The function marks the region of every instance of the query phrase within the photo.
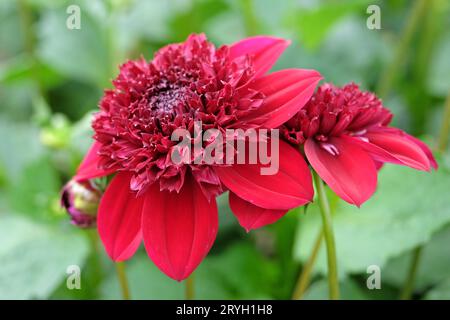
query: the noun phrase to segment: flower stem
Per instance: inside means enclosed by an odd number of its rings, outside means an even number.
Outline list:
[[[444,112],[442,122],[441,129],[438,142],[438,150],[441,152],[445,152],[447,148],[448,144],[450,127],[450,90],[445,101]]]
[[[116,269],[118,278],[122,293],[122,298],[125,300],[130,300],[130,296],[128,282],[125,270],[125,263],[123,262],[117,262],[116,265]]]
[[[194,300],[194,277],[192,273],[185,281],[185,299],[188,300]]]
[[[400,300],[406,300],[411,299],[412,294],[414,289],[414,285],[418,267],[419,266],[423,250],[423,245],[419,245],[419,246],[415,248],[411,262],[410,268],[404,285],[402,291],[400,295]],[[445,101],[444,112],[442,122],[441,129],[438,140],[437,149],[440,152],[444,153],[447,149],[448,145],[450,130],[450,90]]]
[[[426,11],[427,4],[428,0],[416,0],[414,3],[405,26],[400,37],[394,56],[394,57],[384,70],[380,77],[376,91],[381,98],[385,98],[389,93],[398,73],[398,69],[406,59],[408,47],[423,15]]]
[[[258,21],[254,11],[254,1],[252,0],[241,0],[240,2],[241,6],[241,10],[243,15],[243,21],[247,36],[253,36],[257,34],[258,34],[258,28],[259,30]]]
[[[100,284],[103,278],[104,274],[103,275],[103,270],[100,258],[100,252],[98,244],[99,239],[98,234],[96,229],[91,229],[93,230],[88,230],[86,231],[91,247],[90,257],[89,260],[93,267],[93,272],[95,273],[94,282],[97,285],[93,286],[96,288],[94,293],[97,297],[99,293],[98,290],[98,284]]]
[[[314,244],[311,254],[308,259],[301,272],[296,285],[294,292],[292,296],[292,300],[300,300],[303,296],[310,283],[311,272],[312,272],[318,254],[320,250],[323,239],[323,234],[322,229],[318,235]]]
[[[401,293],[400,298],[402,300],[410,300],[414,289],[415,280],[420,260],[421,255],[423,248],[423,246],[419,246],[414,250],[409,271],[406,280],[405,284]]]
[[[316,186],[321,214],[322,218],[323,230],[327,251],[328,276],[329,288],[329,293],[330,299],[335,300],[339,300],[339,286],[337,264],[335,244],[331,215],[330,208],[326,194],[324,184],[321,179],[315,171],[313,171],[314,182]]]

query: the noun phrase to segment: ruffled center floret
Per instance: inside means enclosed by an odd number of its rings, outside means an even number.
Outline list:
[[[302,110],[281,127],[282,134],[285,139],[294,144],[303,144],[308,138],[312,138],[321,143],[324,148],[332,154],[338,152],[334,146],[326,143],[330,137],[338,136],[345,134],[359,136],[363,136],[368,129],[378,126],[387,126],[390,122],[392,118],[391,112],[382,106],[381,100],[377,98],[375,94],[361,91],[357,85],[352,83],[340,88],[327,83],[321,86]]]

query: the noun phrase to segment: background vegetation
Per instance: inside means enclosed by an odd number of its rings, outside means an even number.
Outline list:
[[[447,134],[440,134],[444,118],[445,103],[450,87],[450,2],[443,0],[394,1],[358,0],[331,1],[217,0],[136,0],[84,1],[0,0],[0,299],[20,298],[67,299],[120,298],[114,267],[95,240],[94,233],[77,229],[70,224],[68,217],[59,207],[59,189],[71,176],[91,141],[90,118],[104,89],[118,72],[117,64],[141,55],[150,60],[155,50],[168,43],[182,41],[192,32],[204,32],[216,44],[230,43],[253,34],[270,34],[293,39],[293,44],[274,68],[299,67],[314,68],[320,71],[327,81],[340,85],[353,81],[368,89],[378,92],[395,115],[395,125],[426,140],[435,150],[440,149],[440,171],[429,174],[416,172],[411,169],[386,165],[380,174],[379,191],[360,210],[333,199],[333,210],[342,295],[346,299],[394,299],[399,297],[408,274],[413,255],[419,245],[422,249],[413,297],[423,299],[450,299],[450,160],[445,151]],[[220,200],[220,228],[218,238],[210,254],[195,273],[196,298],[265,298],[290,299],[297,279],[319,233],[319,215],[314,205],[294,210],[274,225],[246,234],[229,211],[225,194]],[[163,276],[141,250],[127,265],[133,298],[151,299],[183,298],[184,285]],[[325,249],[322,245],[312,272],[311,284],[303,298],[327,298]],[[67,290],[66,285],[66,267],[75,264],[82,267],[82,290]],[[78,4],[81,9],[81,30],[66,29],[67,9],[68,4]],[[368,4],[378,4],[381,9],[381,30],[369,30],[366,26]],[[369,290],[366,286],[368,265],[381,266],[382,290]]]

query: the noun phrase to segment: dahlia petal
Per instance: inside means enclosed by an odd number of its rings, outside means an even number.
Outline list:
[[[179,193],[164,191],[160,191],[157,184],[152,185],[145,195],[144,213],[142,219],[144,243],[148,255],[160,270],[173,279],[180,281],[188,277],[204,258],[211,248],[216,237],[218,226],[218,214],[215,199],[209,202],[202,192],[199,186],[192,177],[186,177],[185,184]]]
[[[369,154],[376,164],[376,167],[380,166],[384,163],[404,164],[401,160],[382,148],[368,141],[367,138],[363,138],[346,136],[343,135],[339,137],[344,141],[348,141],[351,143],[357,144]]]
[[[369,141],[372,144],[384,150],[389,156],[384,158],[380,157],[380,153],[376,154],[379,156],[375,160],[386,162],[391,162],[408,166],[418,170],[422,170],[426,171],[430,170],[431,163],[429,158],[422,148],[412,138],[412,137],[400,130],[397,131],[387,130],[368,131],[365,136]],[[390,158],[395,158],[397,161],[391,161]]]
[[[268,71],[270,70],[284,50],[292,43],[288,40],[267,36],[256,36],[254,37],[246,38],[230,46],[230,58],[234,59],[246,55],[253,57],[253,66],[255,70],[254,78],[260,77]]]
[[[327,142],[336,148],[338,154],[334,155],[320,146],[314,139],[307,139],[305,145],[305,153],[311,165],[319,175],[337,195],[347,202],[359,206],[367,200],[375,192],[377,183],[377,171],[374,162],[366,151],[363,150],[357,143],[353,143],[350,139],[345,140],[341,138],[332,138]]]
[[[265,98],[262,106],[247,116],[240,119],[238,123],[246,126],[247,123],[254,124],[268,128],[276,128],[288,120],[306,104],[312,95],[318,82],[322,79],[321,75],[315,70],[299,69],[285,69],[260,78],[251,83],[251,88],[264,94]]]
[[[275,222],[286,214],[288,210],[272,210],[259,207],[254,205],[249,202],[242,199],[232,192],[229,192],[229,204],[232,211],[238,220],[239,224],[248,232],[251,230],[256,229]]]
[[[410,140],[417,144],[422,150],[430,161],[430,165],[433,169],[437,170],[438,168],[438,164],[435,158],[427,144],[424,143],[424,142],[417,138],[408,134],[404,133],[405,137]]]
[[[261,175],[260,169],[264,167],[260,164],[238,164],[230,166],[216,166],[215,170],[223,184],[234,193],[241,198],[259,207],[276,210],[287,210],[307,203],[311,201],[314,193],[312,185],[312,178],[308,167],[305,161],[299,152],[283,141],[279,141],[279,169],[277,173],[273,175]]]
[[[132,175],[127,172],[121,172],[115,176],[107,188],[101,200],[99,207],[97,221],[99,235],[109,256],[115,261],[122,261],[131,257],[138,248],[142,238],[141,227],[141,216],[143,205],[143,197],[136,197],[136,194],[130,191],[130,180]]]
[[[74,180],[79,181],[97,178],[111,174],[115,171],[113,170],[106,170],[100,169],[98,165],[99,163],[99,159],[98,152],[101,146],[99,142],[95,141],[91,146],[82,162],[79,166],[75,175]]]

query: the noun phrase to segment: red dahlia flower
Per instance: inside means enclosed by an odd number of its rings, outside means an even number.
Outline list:
[[[242,223],[249,228],[272,222],[282,212],[311,201],[313,194],[310,173],[301,155],[285,142],[281,143],[279,173],[269,176],[260,176],[260,165],[243,164],[234,165],[176,164],[171,161],[170,154],[176,143],[170,139],[175,129],[182,128],[192,131],[195,121],[201,121],[204,129],[215,128],[221,131],[230,128],[277,128],[306,104],[321,78],[318,72],[312,70],[290,69],[265,75],[290,42],[282,39],[260,36],[243,40],[233,45],[216,48],[202,35],[192,35],[183,43],[168,45],[157,52],[150,63],[144,60],[130,61],[121,66],[119,75],[113,82],[114,88],[106,91],[100,103],[100,111],[94,116],[93,125],[95,142],[80,166],[74,180],[81,181],[116,173],[101,199],[97,221],[99,234],[109,256],[116,261],[125,260],[134,254],[142,240],[150,258],[167,275],[178,280],[188,277],[209,251],[215,239],[218,226],[218,216],[215,197],[226,189],[230,190],[232,203],[239,203],[232,209]],[[263,211],[269,213],[264,217],[258,218]]]
[[[383,163],[387,162],[411,167],[415,169],[429,171],[431,167],[437,169],[437,164],[429,148],[422,142],[399,129],[388,126],[392,118],[392,114],[373,93],[360,91],[357,85],[349,84],[341,88],[336,87],[330,84],[323,84],[303,109],[281,127],[282,136],[292,144],[304,146],[304,152],[310,164],[318,174],[338,196],[349,203],[359,206],[371,197],[377,187],[377,171]]]

